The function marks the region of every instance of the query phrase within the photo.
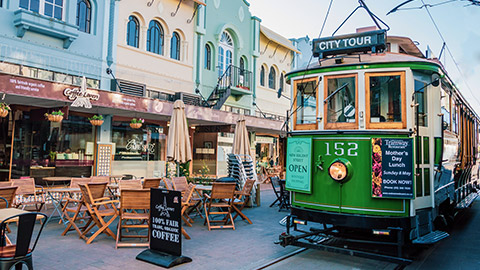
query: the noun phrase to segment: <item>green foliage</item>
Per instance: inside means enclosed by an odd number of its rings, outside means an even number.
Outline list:
[[[103,120],[103,116],[101,115],[95,115],[93,116],[88,118],[88,120]]]
[[[190,175],[189,167],[190,163],[191,162],[185,162],[187,163],[180,164],[179,167],[179,176],[184,176],[188,178]]]
[[[51,113],[44,113],[46,114],[44,115],[48,117],[49,114],[52,115],[58,115],[62,116],[65,114],[60,110],[56,111],[52,111]]]
[[[11,109],[8,104],[7,104],[3,102],[0,103],[0,108],[5,110],[10,111]]]
[[[144,119],[140,118],[136,119],[138,118],[133,118],[132,120],[131,118],[131,123],[142,123],[143,124],[144,123]]]

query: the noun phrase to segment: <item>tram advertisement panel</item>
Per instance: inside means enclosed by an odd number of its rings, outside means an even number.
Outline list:
[[[372,196],[379,198],[389,198],[410,199],[414,197],[413,162],[413,139],[372,138]]]
[[[307,193],[311,193],[311,186],[312,142],[312,138],[288,138],[287,145],[287,158],[286,181],[286,189],[299,192]]]

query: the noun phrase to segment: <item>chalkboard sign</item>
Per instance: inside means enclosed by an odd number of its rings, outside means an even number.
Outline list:
[[[413,139],[398,139],[376,138],[372,138],[372,196],[379,198],[389,198],[410,199],[414,197],[413,146]]]
[[[151,188],[150,229],[150,249],[153,250],[163,252],[180,257],[182,253],[181,249],[182,247],[181,222],[181,192],[163,189]]]

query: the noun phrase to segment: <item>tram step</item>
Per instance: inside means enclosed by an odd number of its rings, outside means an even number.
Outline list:
[[[427,234],[412,241],[415,244],[432,244],[437,242],[443,239],[448,237],[449,235],[448,233],[441,231],[434,231]]]
[[[469,207],[476,199],[479,195],[480,192],[475,192],[477,193],[472,193],[467,196],[466,198],[456,205],[456,209],[465,209]]]

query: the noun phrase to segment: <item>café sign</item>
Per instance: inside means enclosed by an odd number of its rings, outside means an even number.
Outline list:
[[[328,37],[316,39],[313,40],[313,54],[315,57],[324,58],[331,55],[345,54],[355,52],[366,52],[370,51],[373,53],[384,51],[386,47],[386,30],[378,30],[374,31],[345,35]]]

